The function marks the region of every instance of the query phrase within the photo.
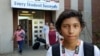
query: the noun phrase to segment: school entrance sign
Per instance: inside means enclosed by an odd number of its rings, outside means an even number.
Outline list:
[[[46,10],[59,10],[59,0],[58,2],[54,1],[47,1],[39,0],[41,1],[29,0],[11,0],[11,7],[14,8],[20,8],[33,9]]]

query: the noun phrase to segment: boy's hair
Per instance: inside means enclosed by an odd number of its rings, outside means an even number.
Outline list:
[[[64,10],[60,15],[57,20],[55,24],[56,28],[58,32],[61,30],[61,25],[64,20],[69,18],[72,17],[77,17],[77,18],[79,21],[82,28],[84,28],[85,25],[83,19],[82,18],[82,14],[79,12],[75,10]]]

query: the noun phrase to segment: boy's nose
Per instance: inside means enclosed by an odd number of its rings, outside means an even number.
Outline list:
[[[69,33],[69,34],[73,34],[74,33],[74,29],[71,27],[70,26]]]

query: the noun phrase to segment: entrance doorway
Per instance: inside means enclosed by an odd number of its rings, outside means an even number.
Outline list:
[[[32,46],[32,20],[24,19],[20,19],[19,22],[20,25],[22,25],[22,27],[25,31],[26,35],[25,34],[25,39],[24,44],[28,46]]]
[[[34,42],[35,42],[36,36],[41,37],[43,38],[42,29],[45,23],[45,21],[44,14],[45,16],[44,11],[34,11],[22,10],[17,11],[19,12],[18,17],[18,24],[22,25],[22,26],[26,33],[25,44],[25,45],[29,47],[32,46],[33,46]]]
[[[32,46],[35,42],[36,36],[41,37],[45,39],[42,33],[42,29],[45,23],[45,22],[49,22],[52,21],[52,15],[51,11],[42,11],[36,10],[32,11],[34,10],[19,9],[13,9],[13,17],[14,21],[13,19],[14,32],[16,29],[18,24],[22,25],[22,26],[26,33],[25,44],[26,47],[28,47]],[[15,40],[14,43],[14,48],[17,48],[17,44]]]
[[[33,19],[32,22],[32,26],[33,24],[32,29],[33,29],[32,33],[33,37],[33,42],[32,43],[34,44],[36,37],[44,38],[45,40],[44,35],[42,32],[43,27],[45,23],[45,20],[43,19]]]

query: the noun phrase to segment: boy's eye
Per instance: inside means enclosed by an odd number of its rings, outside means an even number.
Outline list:
[[[68,26],[64,26],[62,27],[66,27]]]
[[[77,26],[79,25],[74,25],[75,28],[79,27]]]
[[[69,26],[67,25],[62,26],[66,28]]]
[[[77,26],[78,25],[74,25],[75,29]]]

